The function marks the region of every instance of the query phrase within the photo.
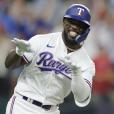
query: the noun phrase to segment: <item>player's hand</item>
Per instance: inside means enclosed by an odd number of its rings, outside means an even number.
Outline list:
[[[81,68],[74,63],[72,63],[69,56],[67,56],[63,58],[59,58],[59,60],[71,68],[73,75],[77,75],[77,76],[81,74]]]
[[[67,56],[63,58],[59,58],[60,61],[66,65],[70,67],[71,67],[71,62],[69,57]]]
[[[29,42],[21,39],[20,39],[15,38],[11,41],[16,44],[16,53],[21,56],[25,53],[23,52],[32,52],[31,46]]]

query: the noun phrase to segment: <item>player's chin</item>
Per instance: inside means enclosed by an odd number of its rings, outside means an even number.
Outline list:
[[[74,38],[70,37],[68,37],[69,42],[70,41],[74,41]]]
[[[71,36],[69,33],[68,35],[68,39],[71,41],[72,41],[77,37],[75,36]]]

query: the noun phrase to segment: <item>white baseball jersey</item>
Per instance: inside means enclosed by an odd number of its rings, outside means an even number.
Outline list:
[[[15,92],[21,93],[20,94],[28,97],[41,102],[44,104],[49,105],[56,105],[62,103],[65,97],[68,96],[71,91],[71,86],[72,76],[71,68],[60,61],[59,58],[64,58],[64,57],[69,55],[70,57],[71,62],[73,62],[77,64],[81,69],[82,73],[82,75],[85,80],[89,85],[91,88],[92,84],[92,79],[94,75],[95,71],[94,64],[87,54],[83,47],[74,52],[68,53],[70,54],[67,53],[67,49],[62,39],[62,33],[60,32],[56,33],[52,33],[43,35],[37,35],[30,39],[29,41],[34,51],[34,55],[32,58],[32,62],[26,65],[25,66],[22,72],[19,77],[17,84],[15,88]],[[29,61],[31,58],[31,54],[27,53],[25,53],[24,56],[25,59]],[[91,93],[88,100],[79,105],[85,105],[83,104],[89,102],[89,101],[91,97]],[[75,85],[74,87],[73,88],[75,89]]]

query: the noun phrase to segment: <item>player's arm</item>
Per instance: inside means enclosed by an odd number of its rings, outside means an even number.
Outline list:
[[[71,62],[69,57],[67,57],[63,59],[59,59],[66,64],[70,67],[71,67],[72,71],[72,76],[71,85],[71,89],[74,95],[75,102],[79,107],[83,107],[87,105],[88,105],[89,101],[90,103],[91,95],[91,90],[92,82],[92,78],[95,72],[94,65],[90,67],[92,67],[93,68],[89,68],[84,71],[82,71],[82,69],[78,66],[75,64],[74,64]]]
[[[75,102],[79,107],[83,107],[89,104],[91,97],[92,82],[92,78],[94,74],[94,68],[89,69],[85,69],[87,70],[82,72],[81,69],[75,66],[74,65],[72,69],[73,71],[72,77],[71,88],[74,95]],[[90,78],[85,78],[85,77],[89,77]]]
[[[27,63],[22,56],[20,56],[17,54],[16,53],[15,49],[12,49],[8,54],[5,61],[5,66],[8,68],[16,68],[21,66],[27,64]]]
[[[32,51],[30,43],[28,41],[22,40],[15,38],[13,41],[13,42],[16,46],[16,48],[10,51],[10,52],[6,58],[5,63],[6,67],[9,68],[16,68],[31,62],[33,57],[33,51]]]

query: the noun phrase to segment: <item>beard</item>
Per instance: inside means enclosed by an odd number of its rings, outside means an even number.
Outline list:
[[[67,47],[71,49],[75,49],[81,45],[79,44],[75,41],[76,36],[74,37],[72,37],[69,35],[64,31],[63,30],[62,37],[64,42]]]

